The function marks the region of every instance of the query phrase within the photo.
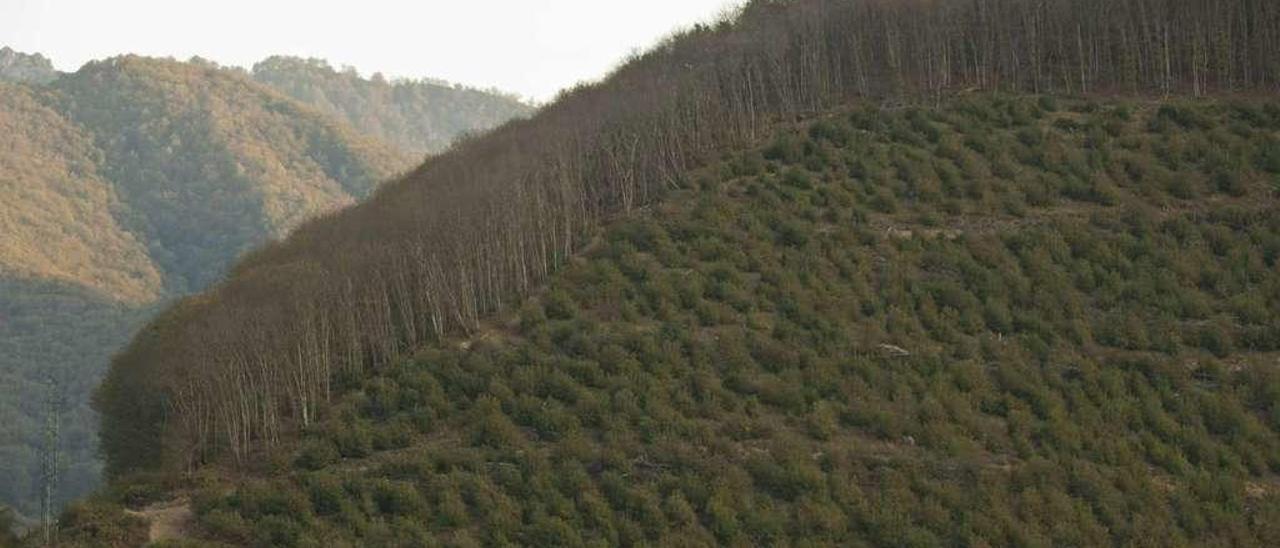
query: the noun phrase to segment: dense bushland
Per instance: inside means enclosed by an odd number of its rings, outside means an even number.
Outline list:
[[[227,282],[202,296],[177,304],[122,353],[97,396],[104,419],[103,447],[114,473],[166,464],[185,469],[225,454],[237,462],[313,424],[334,398],[334,379],[395,364],[407,351],[451,332],[475,333],[486,315],[516,303],[586,243],[600,220],[650,204],[662,191],[685,184],[687,170],[717,152],[761,138],[776,123],[862,97],[937,98],[947,91],[970,89],[1075,93],[1186,93],[1273,92],[1277,89],[1280,7],[1271,2],[1198,0],[907,2],[800,0],[749,2],[735,17],[682,32],[624,65],[606,81],[569,92],[531,119],[508,124],[482,138],[463,142],[357,207],[309,224],[281,244],[265,247],[241,263]],[[1098,181],[1073,182],[1072,191],[1102,202],[1110,198]],[[872,204],[888,212],[896,206],[889,189],[882,187]],[[1169,183],[1191,192],[1194,183]],[[1229,169],[1220,184],[1232,186]]]
[[[205,470],[189,483],[201,539],[247,545],[889,545],[1274,545],[1280,541],[1280,278],[1280,108],[1270,102],[1134,102],[974,96],[949,99],[937,108],[860,108],[825,114],[691,172],[655,207],[612,221],[583,256],[572,259],[518,310],[478,324],[467,337],[427,345],[375,371],[335,373],[328,412],[292,442],[236,475]],[[149,482],[136,478],[119,485],[130,493],[147,493]]]

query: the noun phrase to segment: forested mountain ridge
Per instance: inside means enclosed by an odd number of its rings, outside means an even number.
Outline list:
[[[231,71],[165,60],[123,57],[98,62],[40,85],[0,84],[0,251],[0,374],[4,379],[0,405],[0,500],[29,515],[35,510],[44,419],[49,378],[57,380],[63,401],[61,502],[78,496],[97,483],[96,419],[88,407],[88,395],[111,356],[161,301],[202,288],[219,278],[237,256],[309,218],[354,202],[409,165],[410,156]]]
[[[476,90],[440,81],[398,79],[389,82],[378,73],[366,80],[350,69],[339,72],[322,60],[275,56],[255,64],[251,72],[253,79],[276,89],[296,99],[343,119],[364,133],[379,137],[403,150],[420,155],[443,151],[457,136],[489,129],[510,119],[530,114],[533,108],[515,98],[493,90]]]
[[[7,46],[2,46],[0,50],[0,81],[41,84],[50,82],[56,79],[58,75],[50,60],[40,54],[27,54],[18,52]]]
[[[116,190],[99,172],[101,157],[91,134],[42,101],[38,93],[21,86],[0,84],[0,161],[0,232],[6,236],[0,242],[0,274],[7,278],[41,279],[81,285],[131,305],[156,299],[162,287],[161,275],[137,237],[123,228],[114,216],[122,205]]]
[[[199,289],[220,278],[224,266],[245,251],[270,238],[280,238],[304,220],[351,203],[369,194],[377,184],[408,166],[408,156],[391,146],[355,131],[310,108],[236,74],[216,67],[130,56],[88,64],[54,84],[54,100],[72,118],[95,133],[104,158],[104,172],[114,183],[128,211],[120,216],[132,232],[141,235],[179,293]]]
[[[126,55],[90,63],[73,73],[58,73],[46,57],[0,48],[0,243],[0,466],[0,502],[19,509],[19,519],[36,513],[40,480],[38,453],[42,446],[50,377],[64,402],[58,504],[79,496],[99,482],[95,417],[88,407],[88,396],[111,356],[161,304],[216,282],[236,257],[269,239],[280,238],[301,222],[364,198],[382,181],[417,163],[423,151],[403,148],[351,126],[345,119],[293,98],[252,78],[248,71],[194,59],[189,62]],[[410,100],[448,100],[450,92],[471,102],[454,105],[446,120],[417,122],[431,129],[434,148],[461,132],[476,132],[497,122],[492,111],[469,115],[467,105],[516,104],[504,97],[432,85],[429,91],[399,101],[397,109],[431,109]],[[389,104],[367,104],[363,114],[377,118]],[[348,85],[363,89],[354,74],[333,75]]]
[[[735,18],[688,30],[629,62],[604,82],[570,91],[538,114],[453,148],[358,206],[311,224],[245,258],[214,291],[176,304],[117,359],[98,396],[110,469],[121,481],[105,498],[145,503],[191,470],[198,524],[209,537],[229,543],[390,542],[581,544],[833,542],[893,545],[1135,542],[1267,544],[1275,539],[1276,409],[1275,242],[1276,93],[1280,8],[1268,2],[901,2],[749,2]],[[1267,94],[1262,102],[1145,105],[1056,97],[1098,92],[1144,95]],[[99,528],[111,505],[89,504],[67,515],[69,537]],[[493,324],[493,316],[519,308],[517,325]],[[1033,98],[991,99],[992,91],[1039,93]],[[796,132],[791,122],[827,117]],[[628,222],[653,207],[652,223]],[[159,473],[158,484],[126,475]]]

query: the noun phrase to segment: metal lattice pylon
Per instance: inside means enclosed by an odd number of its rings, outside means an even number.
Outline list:
[[[58,381],[51,376],[48,380],[48,389],[46,402],[46,415],[44,441],[41,451],[41,478],[42,482],[41,501],[41,521],[45,545],[52,545],[56,523],[56,507],[55,496],[57,492],[60,458],[60,415],[62,404]]]

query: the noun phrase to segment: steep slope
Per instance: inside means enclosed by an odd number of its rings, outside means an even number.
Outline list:
[[[101,465],[96,452],[96,417],[89,408],[89,394],[112,356],[161,303],[216,281],[237,256],[310,218],[349,204],[368,194],[379,182],[407,167],[406,155],[231,71],[168,61],[129,57],[94,63],[45,87],[0,84],[0,257],[0,413],[0,501],[29,516],[36,507],[50,378],[63,404],[60,452],[63,467],[57,501],[71,500],[97,485]]]
[[[339,72],[322,60],[275,56],[255,64],[252,70],[253,79],[348,122],[351,126],[419,156],[444,150],[455,138],[465,134],[482,132],[510,119],[531,114],[532,108],[516,99],[492,90],[482,91],[430,80],[397,80],[389,82],[379,75],[366,80],[351,70]]]
[[[300,446],[254,467],[249,479],[196,482],[192,497],[200,536],[237,545],[521,544],[526,545],[760,545],[809,542],[840,545],[1037,544],[1274,545],[1280,537],[1280,294],[1280,107],[1273,103],[1143,103],[977,97],[945,101],[942,107],[832,112],[695,172],[653,209],[612,222],[586,255],[572,261],[516,313],[482,324],[471,336],[425,347],[411,358],[365,376],[340,376],[329,419],[308,428]]]
[[[809,0],[786,3],[754,2],[713,29],[697,26],[626,64],[606,81],[572,91],[531,119],[510,123],[480,139],[467,140],[360,204],[247,257],[215,291],[175,306],[169,317],[120,356],[100,396],[108,431],[118,424],[128,435],[104,438],[104,449],[123,470],[164,464],[179,467],[229,454],[236,461],[308,425],[332,395],[331,378],[395,362],[405,351],[450,332],[476,330],[482,318],[523,297],[588,241],[600,221],[645,205],[684,180],[685,172],[718,151],[747,144],[778,122],[865,96],[938,98],[938,86],[1081,90],[1132,87],[1136,90],[1271,90],[1276,81],[1272,28],[1280,27],[1280,6],[1239,0],[1241,9],[1254,9],[1256,24],[1227,43],[1217,43],[1206,67],[1199,48],[1149,49],[1144,41],[1126,55],[1094,58],[1057,40],[1067,31],[1097,37],[1096,48],[1124,48],[1133,32],[1154,25],[1199,33],[1208,25],[1234,25],[1238,10],[1206,11],[1205,3],[1185,0],[1144,20],[1145,0],[1109,4],[1115,18],[1102,19],[1075,4],[994,2],[998,10],[987,14],[985,4],[880,3]],[[970,48],[973,37],[1002,34],[1019,37]],[[1047,34],[1020,24],[1052,16]],[[1035,40],[1037,56],[1018,57],[1024,40]],[[940,51],[967,51],[962,57],[938,61]],[[171,439],[162,455],[152,450],[160,438]],[[1224,47],[1249,53],[1244,65]],[[1082,80],[1056,77],[1082,69]],[[940,23],[975,20],[967,27]],[[1149,70],[1159,60],[1166,70]]]
[[[83,285],[125,303],[136,304],[156,299],[161,289],[161,275],[151,262],[142,243],[119,225],[114,216],[122,207],[115,188],[97,173],[101,159],[90,135],[41,102],[35,93],[19,86],[0,84],[0,163],[0,223],[0,278],[36,279]]]
[[[100,483],[102,466],[96,435],[98,427],[97,415],[89,408],[89,395],[99,382],[112,353],[123,345],[155,310],[157,303],[130,305],[79,285],[39,280],[0,278],[0,504],[11,506],[26,517],[38,517],[41,482],[40,450],[46,446],[47,405],[50,397],[61,399],[59,458],[60,462],[58,490],[54,494],[56,503],[61,504],[84,495]],[[56,390],[51,391],[49,380],[57,382]]]
[[[113,181],[128,212],[121,217],[129,230],[141,236],[178,291],[192,291],[215,281],[233,258],[269,238],[278,238],[304,220],[345,205],[368,194],[379,183],[407,165],[404,155],[231,72],[212,67],[130,56],[92,63],[56,83],[60,108],[94,135],[103,156],[104,175]]]
[[[951,100],[960,92],[1274,93],[1280,6],[1263,2],[906,2],[798,0],[749,2],[737,17],[681,32],[602,81],[567,93],[533,117],[461,143],[366,201],[248,255],[216,289],[172,306],[119,356],[97,394],[109,470],[125,493],[162,496],[165,489],[127,476],[149,472],[171,483],[196,470],[196,512],[208,533],[239,543],[376,542],[391,539],[555,543],[783,543],[792,538],[856,544],[1010,543],[1211,542],[1262,544],[1274,539],[1276,450],[1274,352],[1274,247],[1275,105],[1241,103],[1132,108],[1089,99],[1059,117],[1052,96],[991,104]],[[837,120],[809,131],[814,144],[783,136],[761,154],[777,173],[763,180],[764,159],[720,162],[814,114]],[[228,495],[221,470],[282,477],[299,437],[312,439],[293,464],[326,473],[245,482]],[[491,323],[548,283],[554,290],[509,333]],[[609,224],[650,209],[660,229]],[[870,99],[885,111],[844,115],[840,110]],[[499,341],[449,350],[456,335]],[[1207,269],[1177,263],[1181,257],[1222,258]],[[597,252],[601,226],[620,243]],[[111,511],[91,504],[75,512],[90,519]],[[370,461],[332,462],[399,447]],[[92,530],[93,520],[72,518],[69,530]],[[944,114],[903,108],[923,102]]]

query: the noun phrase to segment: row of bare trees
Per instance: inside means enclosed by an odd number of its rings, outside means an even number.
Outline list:
[[[603,220],[653,201],[666,188],[681,184],[682,173],[717,151],[752,142],[779,121],[859,98],[918,97],[968,89],[1061,93],[1192,94],[1277,91],[1280,87],[1280,2],[1260,0],[757,0],[713,25],[685,30],[629,61],[601,83],[577,87],[532,117],[457,144],[400,181],[389,183],[366,203],[305,225],[285,241],[265,247],[244,259],[222,285],[179,303],[153,322],[115,362],[95,401],[104,416],[102,440],[111,473],[158,465],[193,466],[224,454],[239,461],[317,420],[333,396],[332,379],[394,362],[415,347],[454,332],[473,332],[487,315],[511,305],[543,281],[581,247]]]

